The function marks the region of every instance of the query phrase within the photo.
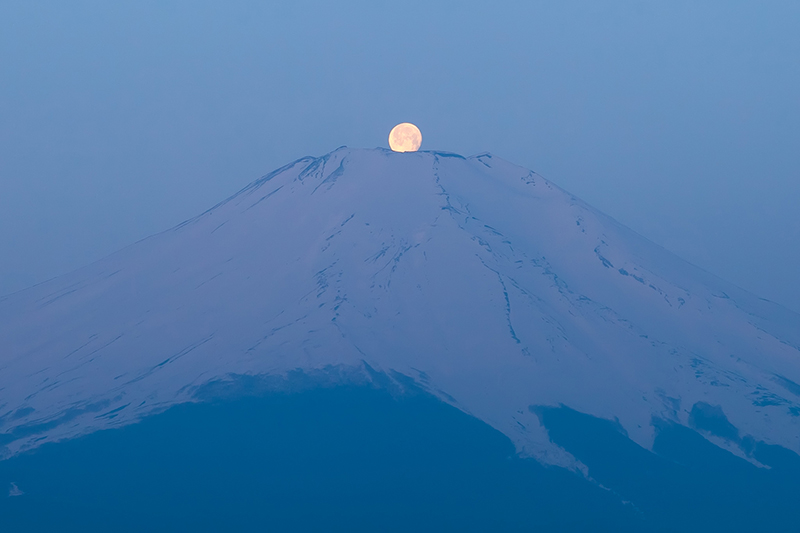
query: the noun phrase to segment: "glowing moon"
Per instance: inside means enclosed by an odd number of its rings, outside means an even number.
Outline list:
[[[389,144],[391,149],[396,152],[411,152],[416,151],[421,147],[422,137],[420,130],[414,125],[410,123],[402,123],[395,126],[391,131],[389,135]]]

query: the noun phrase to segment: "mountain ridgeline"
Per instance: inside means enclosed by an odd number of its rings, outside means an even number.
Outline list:
[[[422,398],[486,424],[486,439],[507,439],[516,461],[530,462],[528,475],[570,475],[548,481],[567,488],[573,477],[613,489],[609,530],[637,530],[640,516],[671,516],[625,465],[645,465],[663,487],[696,487],[691,457],[710,457],[742,474],[743,486],[764,486],[757,508],[779,521],[787,516],[780,495],[799,487],[779,472],[795,472],[800,448],[800,317],[685,262],[530,171],[488,154],[467,157],[441,152],[394,153],[389,151],[340,148],[322,157],[300,159],[260,179],[203,214],[72,273],[0,299],[0,459],[0,474],[21,493],[20,465],[37,457],[56,457],[75,442],[97,443],[175,413],[215,402],[357,389],[356,397]],[[610,495],[590,489],[587,498],[602,508]],[[506,471],[495,480],[498,486],[523,482]],[[601,457],[582,435],[589,435],[608,452]],[[705,530],[726,524],[712,519]]]

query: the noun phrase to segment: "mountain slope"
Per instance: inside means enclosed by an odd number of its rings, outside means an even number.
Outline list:
[[[616,420],[633,441],[651,449],[658,419],[700,428],[715,443],[746,457],[745,436],[800,452],[800,316],[738,289],[686,263],[531,172],[486,154],[468,158],[437,152],[405,153],[341,148],[321,158],[303,158],[259,180],[197,218],[142,241],[88,267],[0,300],[0,442],[7,455],[47,442],[130,422],[179,402],[192,401],[198,388],[236,374],[332,373],[344,380],[384,373],[402,382],[404,377],[507,434],[521,452],[548,463],[579,467],[577,461],[552,442],[540,421],[543,407],[562,404],[597,417]]]

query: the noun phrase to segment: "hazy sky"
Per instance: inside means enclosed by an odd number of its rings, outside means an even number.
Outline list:
[[[682,257],[746,289],[800,312],[800,1],[635,1],[399,2],[287,2],[188,1],[62,2],[0,0],[0,294],[15,291],[78,267],[202,211],[268,171],[306,154],[321,155],[341,145],[363,147],[386,146],[389,129],[398,122],[413,121],[424,133],[423,147],[471,155],[485,150],[532,169]]]

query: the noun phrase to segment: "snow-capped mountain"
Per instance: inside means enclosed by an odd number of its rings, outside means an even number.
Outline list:
[[[295,371],[320,374],[405,376],[443,400],[487,422],[510,437],[521,453],[551,464],[579,467],[568,453],[551,443],[534,407],[562,404],[597,417],[617,419],[633,441],[651,448],[656,418],[687,425],[694,405],[718,406],[740,433],[800,452],[800,315],[753,296],[677,258],[534,173],[487,154],[467,158],[442,152],[405,153],[341,148],[320,158],[306,157],[273,172],[199,216],[75,272],[0,299],[0,457],[44,443],[132,422],[180,402],[193,401],[199,387],[239,374],[284,376]],[[716,444],[744,454],[723,439],[708,435]]]

